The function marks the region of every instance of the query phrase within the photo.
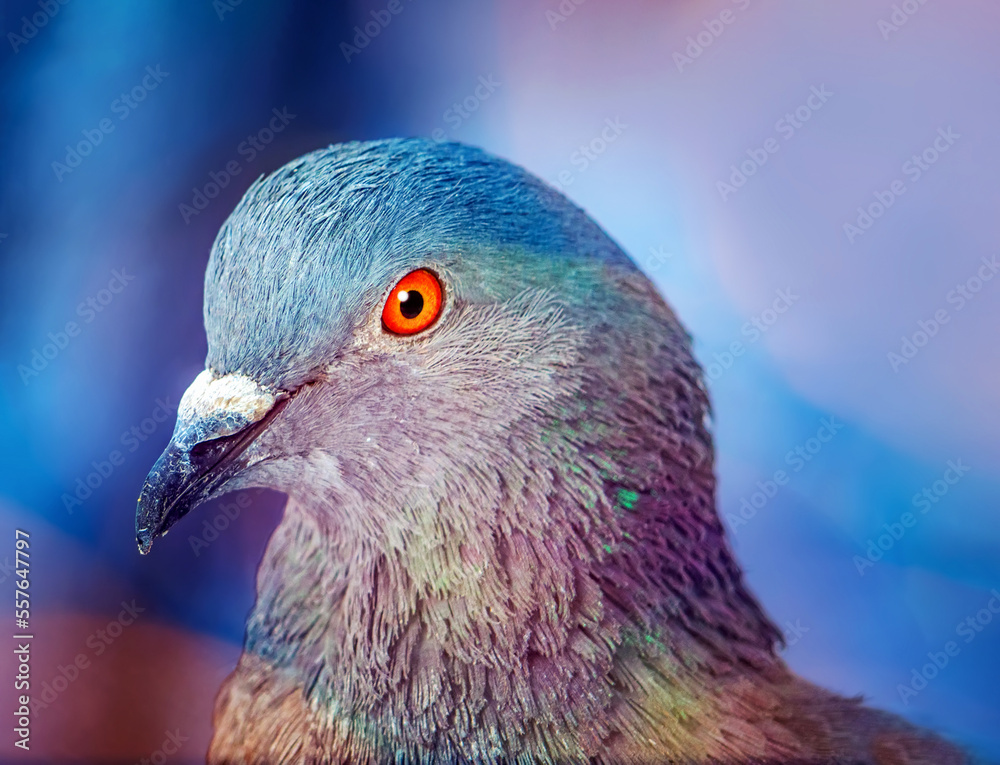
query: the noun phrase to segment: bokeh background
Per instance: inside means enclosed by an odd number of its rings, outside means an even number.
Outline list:
[[[808,678],[904,715],[1000,761],[1000,616],[988,610],[1000,582],[1000,384],[1000,278],[993,278],[1000,253],[998,5],[986,0],[639,0],[272,2],[226,0],[168,3],[3,0],[0,22],[0,358],[0,603],[13,601],[14,530],[31,532],[32,693],[51,702],[34,712],[30,753],[13,748],[13,732],[0,733],[0,760],[58,762],[200,761],[207,748],[213,692],[236,661],[262,547],[281,514],[279,494],[230,496],[188,518],[146,559],[136,554],[132,518],[139,486],[170,434],[179,395],[203,365],[202,276],[214,234],[250,182],[305,151],[343,140],[425,134],[480,145],[561,186],[619,241],[662,290],[692,333],[713,394],[721,506],[751,585],[788,636],[787,660]],[[14,704],[12,652],[2,649],[0,706],[9,722]],[[961,652],[922,686],[913,676],[952,639]]]

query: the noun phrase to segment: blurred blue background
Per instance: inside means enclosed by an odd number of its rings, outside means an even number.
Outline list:
[[[48,683],[55,698],[35,715],[32,752],[4,747],[2,759],[129,761],[160,751],[172,730],[185,740],[173,761],[199,761],[207,748],[212,695],[237,658],[259,555],[280,514],[282,497],[267,493],[230,496],[186,520],[148,559],[136,554],[132,518],[140,484],[170,435],[179,395],[204,364],[201,281],[214,234],[251,181],[309,150],[342,140],[425,134],[477,144],[527,167],[588,210],[654,280],[692,333],[713,394],[721,508],[754,591],[788,635],[787,659],[798,672],[843,693],[856,694],[1000,760],[1000,616],[988,610],[1000,582],[1000,427],[1000,279],[993,278],[1000,253],[998,6],[980,0],[764,2],[760,0],[477,2],[240,3],[233,0],[153,4],[3,0],[0,47],[0,309],[3,318],[0,432],[0,588],[11,597],[14,528],[32,533],[34,681]],[[913,677],[952,639],[961,651],[923,685]]]

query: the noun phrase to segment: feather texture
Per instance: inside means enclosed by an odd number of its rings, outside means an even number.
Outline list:
[[[206,278],[207,365],[214,375],[240,373],[291,398],[256,440],[253,460],[225,486],[272,486],[290,497],[262,564],[243,657],[218,698],[211,763],[839,763],[855,765],[955,765],[969,761],[960,751],[902,721],[811,685],[793,674],[777,655],[782,636],[747,589],[717,514],[708,396],[686,333],[650,283],[606,234],[578,208],[521,169],[471,148],[414,139],[336,146],[303,157],[254,185],[218,235]],[[433,269],[445,286],[445,311],[433,328],[406,340],[383,332],[377,317],[393,283],[416,267]]]

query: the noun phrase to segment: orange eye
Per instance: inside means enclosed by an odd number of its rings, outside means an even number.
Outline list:
[[[443,302],[442,287],[437,277],[428,270],[420,269],[410,273],[398,282],[389,295],[382,312],[382,322],[387,331],[400,335],[411,335],[426,329],[436,320],[441,311]]]

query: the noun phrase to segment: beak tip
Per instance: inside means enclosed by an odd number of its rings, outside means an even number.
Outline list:
[[[244,467],[241,456],[246,449],[288,403],[289,395],[282,395],[263,416],[248,423],[233,432],[227,430],[231,422],[217,413],[185,424],[180,419],[175,435],[149,473],[140,493],[136,509],[136,540],[139,553],[147,556],[155,539],[165,535],[171,527],[190,511],[226,484],[229,479]]]
[[[150,552],[153,541],[153,534],[147,529],[137,529],[136,539],[139,552],[142,555],[146,555]]]

